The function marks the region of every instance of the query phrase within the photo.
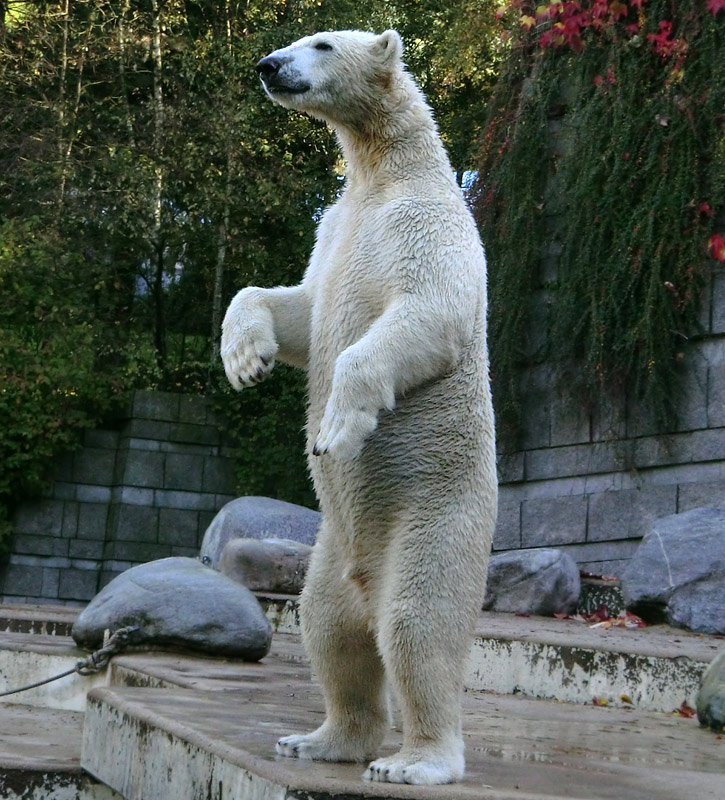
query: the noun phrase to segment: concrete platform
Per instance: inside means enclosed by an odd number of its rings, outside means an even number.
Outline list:
[[[30,693],[10,698],[47,706],[43,708],[0,703],[0,794],[2,800],[220,800],[355,800],[366,797],[519,800],[566,798],[581,800],[725,800],[725,740],[672,712],[685,699],[692,707],[700,674],[725,641],[660,626],[634,630],[592,628],[574,621],[484,613],[479,620],[469,669],[465,707],[468,771],[462,785],[427,788],[362,783],[363,765],[338,765],[291,761],[274,755],[274,743],[281,734],[314,729],[322,718],[322,697],[313,680],[298,634],[275,634],[272,651],[260,664],[248,664],[179,653],[137,652],[115,657],[108,672],[91,680],[75,676],[43,688],[47,695]],[[83,655],[65,635],[77,611],[12,609],[0,608],[0,689],[65,668]],[[268,617],[279,630],[299,631],[296,599],[284,596],[261,597]],[[85,713],[49,708],[53,704],[85,708],[85,693],[95,685]],[[383,752],[393,752],[401,737],[399,726],[391,731]],[[536,699],[536,695],[577,700],[581,705]],[[637,708],[615,708],[625,693]],[[608,707],[594,707],[594,696],[608,700]],[[654,702],[669,714],[648,711]],[[84,724],[82,768],[80,758],[81,729]]]
[[[273,754],[278,735],[314,729],[323,719],[322,697],[300,652],[299,643],[276,635],[272,652],[261,665],[181,658],[165,655],[119,657],[117,678],[127,683],[148,681],[148,688],[111,687],[90,692],[84,735],[82,767],[129,800],[207,800],[266,800],[388,798],[445,798],[449,800],[525,800],[551,798],[650,800],[721,800],[725,795],[725,741],[698,726],[696,720],[644,711],[557,703],[469,691],[464,699],[468,770],[462,784],[429,788],[366,783],[360,780],[364,765],[321,764],[284,759]],[[389,734],[382,752],[391,754],[402,739],[398,726]]]

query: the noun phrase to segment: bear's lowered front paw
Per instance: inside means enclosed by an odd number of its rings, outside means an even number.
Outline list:
[[[363,409],[353,409],[346,411],[333,411],[328,407],[321,424],[319,434],[312,453],[317,456],[328,455],[339,461],[351,461],[361,452],[365,440],[377,427],[377,415]]]

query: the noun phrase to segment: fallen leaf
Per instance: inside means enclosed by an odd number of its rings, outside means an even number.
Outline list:
[[[630,697],[626,694],[621,694],[620,698],[622,702],[626,704],[633,705],[633,703]]]
[[[603,707],[608,705],[608,701],[606,698],[602,698],[594,697],[592,703],[593,701],[593,705]]]
[[[676,715],[686,718],[692,718],[696,717],[696,710],[692,708],[684,701],[681,705],[677,710],[673,712]]]

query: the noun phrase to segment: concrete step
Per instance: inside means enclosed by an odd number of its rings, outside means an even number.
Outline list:
[[[19,705],[3,704],[0,708],[0,797],[4,800],[123,800],[117,793],[82,771],[80,764],[81,743],[84,713],[35,708]]]
[[[323,719],[323,700],[294,637],[276,636],[271,654],[259,665],[155,654],[117,657],[115,679],[128,684],[129,678],[148,685],[97,689],[89,694],[81,762],[84,769],[128,800],[193,800],[212,797],[216,800],[269,800],[395,798],[450,800],[545,800],[565,797],[574,800],[684,800],[722,800],[725,783],[725,743],[687,718],[631,709],[575,705],[469,691],[464,696],[464,723],[468,768],[463,783],[441,787],[416,787],[362,782],[363,765],[317,763],[284,759],[274,755],[274,743],[280,734],[314,729]],[[398,715],[380,753],[393,753],[402,741]]]
[[[605,702],[610,705],[631,706],[654,711],[672,711],[684,702],[694,707],[702,673],[725,642],[722,637],[703,636],[663,625],[632,629],[620,627],[596,627],[574,620],[485,612],[479,617],[466,682],[469,689],[580,703]],[[259,595],[267,617],[278,632],[299,634],[298,598],[282,595]]]

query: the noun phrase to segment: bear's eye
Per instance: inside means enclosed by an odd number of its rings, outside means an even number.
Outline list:
[[[333,49],[332,45],[326,42],[318,42],[319,43],[315,44],[315,50],[326,51],[332,51]]]

